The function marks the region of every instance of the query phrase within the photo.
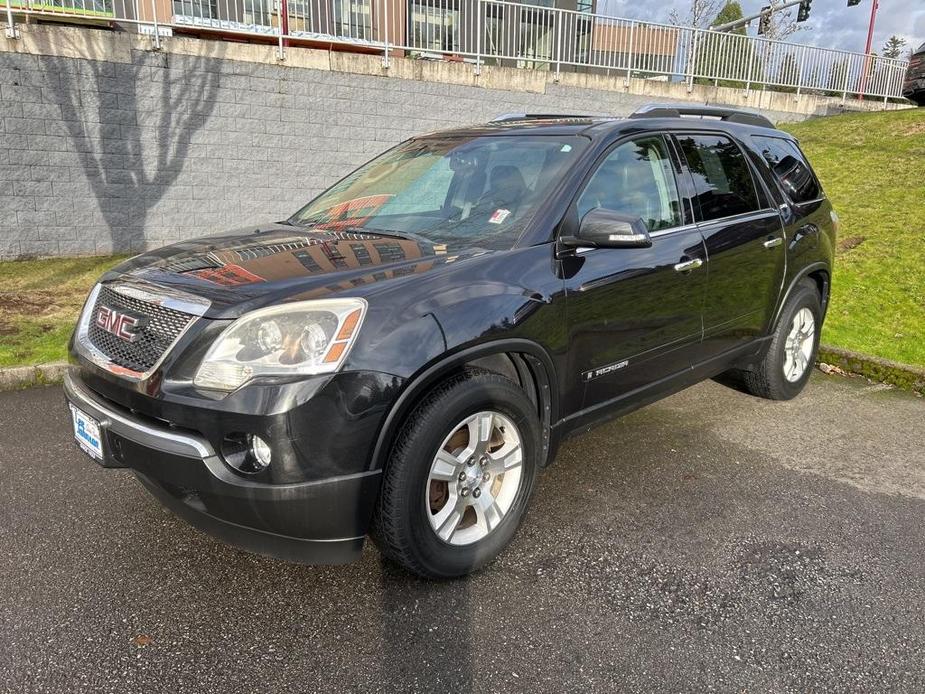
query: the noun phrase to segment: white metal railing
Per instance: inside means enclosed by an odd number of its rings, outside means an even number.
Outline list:
[[[397,50],[417,57],[460,60],[472,63],[477,72],[486,64],[555,71],[600,72],[624,77],[741,87],[819,93],[849,97],[900,98],[907,61],[736,34],[618,18],[590,12],[544,7],[507,0],[0,0],[6,7],[8,36],[15,36],[15,15],[70,17],[110,24],[132,23],[159,43],[163,33],[231,34],[276,42],[282,60],[288,45],[344,44],[366,52],[382,52],[384,65]]]

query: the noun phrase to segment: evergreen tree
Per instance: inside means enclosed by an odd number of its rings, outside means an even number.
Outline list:
[[[896,59],[900,58],[907,43],[906,40],[893,34],[885,43],[882,53],[883,57],[892,59]]]
[[[700,39],[696,64],[698,74],[705,75],[697,81],[703,84],[715,83],[720,86],[741,87],[750,79],[756,79],[760,71],[751,43],[746,39],[747,29],[745,25],[726,32],[704,34]],[[709,26],[714,27],[738,20],[745,16],[739,1],[730,0],[723,6]]]

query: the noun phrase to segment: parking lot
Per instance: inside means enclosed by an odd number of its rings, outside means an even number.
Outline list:
[[[358,565],[308,568],[230,550],[163,511],[126,471],[100,469],[75,449],[59,387],[0,394],[0,511],[0,690],[9,692],[592,691],[834,691],[925,691],[925,400],[864,382],[817,374],[803,396],[787,404],[760,401],[711,381],[566,442],[555,464],[542,475],[525,524],[503,558],[476,576],[455,582],[425,583],[383,563],[371,545]]]

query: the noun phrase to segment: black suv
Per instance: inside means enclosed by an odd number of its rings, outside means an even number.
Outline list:
[[[796,142],[758,114],[714,108],[651,106],[626,119],[547,115],[509,115],[487,125],[425,135],[400,144],[341,180],[286,221],[177,244],[135,257],[103,276],[90,295],[71,342],[72,367],[64,385],[79,445],[105,467],[130,467],[154,497],[197,527],[250,550],[301,562],[340,562],[357,558],[369,534],[384,554],[424,577],[453,577],[472,571],[496,556],[511,539],[525,512],[538,471],[551,462],[563,437],[726,371],[753,394],[778,400],[796,397],[809,379],[828,299],[837,219]]]

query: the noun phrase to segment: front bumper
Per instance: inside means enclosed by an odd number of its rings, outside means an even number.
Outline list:
[[[376,470],[296,483],[270,484],[248,480],[231,470],[206,438],[139,415],[99,396],[84,385],[72,372],[65,377],[64,388],[67,401],[99,422],[104,452],[103,467],[130,467],[146,488],[167,507],[194,526],[230,544],[255,552],[302,563],[343,563],[357,558],[362,549],[380,484],[381,471]]]

